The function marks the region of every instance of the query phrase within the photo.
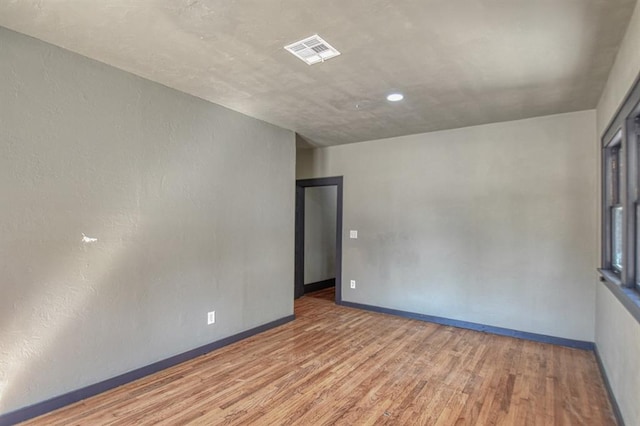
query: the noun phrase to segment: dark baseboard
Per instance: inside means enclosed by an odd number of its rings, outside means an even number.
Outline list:
[[[294,314],[282,318],[240,333],[188,351],[103,381],[53,398],[15,411],[0,415],[0,426],[7,426],[22,422],[79,401],[96,395],[184,362],[231,344],[295,320]]]
[[[294,314],[263,325],[157,362],[123,374],[118,376],[68,393],[0,416],[0,426],[8,426],[25,421],[136,380],[200,356],[212,351],[284,324],[295,319]],[[625,425],[597,348],[594,343],[537,334],[434,316],[350,302],[343,301],[339,304],[344,306],[445,325],[517,338],[587,350],[593,350],[616,418],[620,426]]]
[[[335,278],[331,278],[326,280],[307,284],[304,285],[304,294],[306,294],[317,291],[332,287],[335,287]]]
[[[594,345],[594,350],[595,356],[601,375],[603,379],[608,396],[616,419],[619,426],[625,426],[624,420],[618,404],[614,394],[601,358],[598,349],[596,345]]]
[[[446,318],[416,313],[387,308],[344,301],[341,301],[341,305],[375,312],[389,314],[417,320],[449,326],[516,338],[557,345],[586,350],[594,350],[594,342],[575,340],[515,330]]]

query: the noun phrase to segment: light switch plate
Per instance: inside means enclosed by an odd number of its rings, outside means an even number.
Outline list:
[[[350,230],[350,238],[353,239],[357,239],[358,237],[358,231],[356,230]]]

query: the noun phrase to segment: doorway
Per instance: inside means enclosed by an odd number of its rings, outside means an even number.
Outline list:
[[[296,299],[313,290],[318,290],[332,284],[332,278],[327,276],[332,274],[335,281],[335,300],[337,304],[341,304],[342,249],[343,177],[334,177],[296,180],[295,244],[295,269],[294,298]],[[310,228],[310,221],[323,222],[323,217],[331,220],[324,220],[335,237],[327,235],[325,231]],[[314,248],[312,252],[309,245],[310,241],[315,241],[321,250]],[[305,259],[313,260],[313,264],[305,263]],[[305,241],[307,246],[307,253],[305,253]],[[335,195],[335,202],[331,201]]]

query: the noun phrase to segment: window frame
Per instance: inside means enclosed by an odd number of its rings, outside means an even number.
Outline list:
[[[601,279],[640,323],[640,76],[601,139],[601,269],[600,267]],[[622,206],[622,267],[618,269],[613,267],[613,230],[612,219],[614,206]],[[611,161],[617,150],[620,181],[614,186],[615,181]],[[618,189],[618,199],[614,194],[616,185]]]
[[[636,102],[635,107],[627,118],[626,122],[627,132],[627,140],[630,147],[630,153],[629,166],[631,171],[629,174],[629,202],[633,209],[632,222],[630,238],[633,240],[628,243],[633,247],[632,253],[634,256],[633,262],[634,268],[633,279],[628,286],[638,292],[640,292],[640,97]]]
[[[609,270],[620,279],[623,273],[626,269],[624,244],[625,240],[624,235],[624,218],[625,211],[623,199],[625,177],[624,158],[624,146],[621,128],[614,135],[604,146],[602,155],[603,163],[603,208],[602,212],[603,218],[603,239],[604,243],[602,249],[603,257],[602,268]],[[616,208],[622,208],[623,215],[622,226],[622,263],[618,269],[614,262],[614,244],[613,210]]]

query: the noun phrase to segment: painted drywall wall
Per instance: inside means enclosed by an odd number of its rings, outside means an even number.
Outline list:
[[[608,379],[626,425],[640,425],[640,406],[637,399],[640,394],[640,374],[637,374],[640,349],[640,325],[604,284],[598,283],[596,303],[596,330],[595,341]],[[636,7],[600,100],[597,108],[598,135],[602,136],[626,97],[640,73],[640,6],[636,3]],[[594,145],[594,149],[600,156],[600,140]],[[600,212],[600,187],[598,187],[598,212]],[[598,228],[598,241],[600,241],[600,232]]]
[[[640,324],[626,309],[606,286],[599,284],[597,292],[596,327],[596,344],[608,379],[625,422],[628,426],[640,424],[640,407],[638,403],[638,395],[640,395],[640,378],[638,372],[638,368],[640,349]]]
[[[623,40],[621,44],[604,89],[597,106],[598,135],[602,137],[608,125],[612,119],[637,78],[640,67],[640,3],[636,2],[636,5]]]
[[[336,231],[337,191],[337,186],[327,186],[325,187],[311,187],[305,188],[305,234],[304,257],[304,284],[309,284],[335,278]]]
[[[295,147],[293,133],[242,115],[0,27],[0,244],[0,414],[76,389],[292,314],[293,310],[293,274]],[[209,310],[216,310],[216,324],[208,327],[205,321]]]
[[[358,280],[357,290],[342,286],[342,300],[566,338],[593,341],[594,335],[595,271],[597,259],[595,180],[598,163],[594,146],[596,135],[594,110],[559,115],[312,150],[298,150],[298,178],[344,176],[343,282]],[[358,229],[358,239],[348,239],[347,232]]]

